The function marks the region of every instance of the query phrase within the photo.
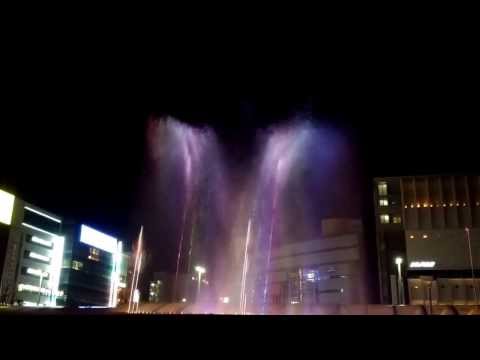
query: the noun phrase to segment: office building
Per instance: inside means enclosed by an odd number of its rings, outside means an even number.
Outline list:
[[[478,302],[479,294],[478,276],[480,268],[480,176],[454,176],[438,175],[436,176],[410,176],[378,178],[374,179],[374,194],[378,259],[380,286],[380,299],[382,303],[406,304],[473,304]]]
[[[64,294],[63,304],[68,307],[93,306],[116,307],[118,303],[119,291],[126,288],[126,280],[128,264],[128,259],[123,252],[123,244],[114,237],[82,224],[71,223],[65,225],[65,234],[66,238],[63,265],[61,274],[60,287]]]
[[[53,307],[58,305],[58,301],[63,295],[59,285],[65,239],[62,230],[62,219],[58,216],[48,212],[24,201],[19,198],[0,190],[0,220],[3,228],[1,241],[3,250],[2,259],[3,264],[0,291],[1,303],[16,304],[23,306],[46,306]]]
[[[362,250],[363,228],[360,220],[342,219],[327,219],[322,222],[322,236],[317,239],[306,241],[295,241],[272,248],[270,267],[270,271],[265,271],[265,262],[268,256],[262,253],[256,254],[256,281],[254,299],[255,304],[278,305],[313,305],[350,304],[363,304],[366,300],[364,267]]]
[[[129,255],[123,251],[122,242],[90,227],[73,222],[28,203],[0,189],[0,262],[2,273],[0,285],[0,303],[22,306],[41,306],[45,307],[66,306],[72,307],[81,306],[105,306],[114,307],[119,303],[127,301],[126,289]]]

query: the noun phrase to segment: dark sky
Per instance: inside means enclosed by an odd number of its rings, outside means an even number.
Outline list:
[[[415,86],[393,89],[394,85],[377,89],[370,88],[332,89],[319,95],[305,96],[291,92],[253,96],[242,96],[229,91],[224,93],[166,94],[145,89],[139,93],[131,89],[108,85],[98,90],[93,82],[88,93],[83,94],[71,84],[61,89],[41,89],[40,85],[25,84],[8,98],[7,107],[2,110],[2,159],[1,182],[24,198],[60,213],[69,213],[101,224],[111,231],[123,231],[143,167],[145,122],[151,114],[169,113],[192,124],[207,124],[215,128],[232,156],[240,161],[252,155],[256,130],[286,119],[297,111],[311,110],[316,118],[339,126],[358,144],[365,167],[365,176],[419,173],[476,171],[475,155],[478,151],[478,136],[471,125],[478,117],[478,110],[470,96],[457,86]]]
[[[21,52],[9,57],[3,83],[2,106],[0,110],[2,162],[0,168],[0,184],[31,202],[55,212],[72,216],[124,237],[132,237],[131,212],[137,198],[139,182],[144,169],[145,143],[145,122],[151,115],[168,113],[195,125],[206,124],[215,128],[231,157],[237,161],[246,161],[254,152],[256,129],[285,120],[298,111],[310,110],[315,118],[341,128],[359,148],[366,199],[370,199],[369,188],[372,176],[422,173],[477,172],[478,135],[471,124],[478,119],[478,91],[475,87],[474,58],[460,55],[439,57],[435,52],[425,56],[415,51],[411,56],[389,53],[348,63],[346,59],[334,65],[315,62],[300,55],[290,64],[260,61],[258,67],[243,63],[241,58],[234,62],[210,62],[205,58],[193,61],[187,57],[171,59],[170,54],[137,52],[129,56],[105,55],[98,43],[89,53],[72,47],[61,51],[46,47],[25,47]],[[22,48],[16,43],[15,50]]]

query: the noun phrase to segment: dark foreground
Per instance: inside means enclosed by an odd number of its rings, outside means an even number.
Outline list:
[[[359,315],[384,316],[411,315],[415,316],[430,315],[471,316],[480,316],[480,305],[459,305],[455,306],[445,305],[423,306],[399,306],[377,305],[334,305],[326,306],[304,307],[300,306],[278,307],[266,309],[259,309],[246,315],[270,315],[274,316],[291,315],[315,315],[326,316]],[[219,315],[240,316],[236,309],[227,306],[214,308],[206,306],[200,306],[184,304],[143,304],[133,312],[129,314],[126,307],[120,307],[116,309],[50,309],[28,308],[0,308],[0,315],[13,316],[19,315],[68,316],[84,315],[89,316],[129,316],[133,317],[146,316],[158,316]]]

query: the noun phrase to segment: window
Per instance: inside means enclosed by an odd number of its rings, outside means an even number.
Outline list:
[[[380,223],[383,224],[389,224],[390,222],[390,216],[385,214],[381,215],[380,216]]]
[[[382,207],[384,207],[389,206],[389,202],[388,199],[380,199],[379,201],[379,205]]]
[[[72,261],[72,269],[75,270],[79,271],[83,269],[83,263],[78,261]]]
[[[100,250],[96,248],[91,247],[90,250],[90,254],[88,258],[90,260],[98,262],[100,261]]]
[[[388,187],[386,182],[380,182],[378,186],[378,192],[380,196],[386,196],[388,192]]]
[[[28,242],[37,244],[43,246],[47,248],[53,248],[53,242],[51,241],[45,240],[35,236],[27,235],[26,236],[26,241]]]
[[[50,257],[34,252],[26,250],[24,253],[24,257],[27,258],[38,260],[42,262],[47,263],[49,264],[51,260]]]
[[[402,218],[399,216],[394,216],[393,219],[393,223],[396,224],[401,224],[402,222]]]
[[[40,212],[26,207],[24,213],[24,217],[23,222],[29,225],[31,225],[54,234],[60,234],[60,230],[61,224],[58,219],[52,220],[55,219],[47,215],[40,215]]]

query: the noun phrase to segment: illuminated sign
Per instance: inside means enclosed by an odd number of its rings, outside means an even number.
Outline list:
[[[433,268],[436,266],[436,262],[434,261],[419,261],[415,262],[411,262],[410,267],[411,268]]]
[[[7,224],[5,225],[10,225],[11,223],[13,211],[15,196],[6,192],[2,190],[0,190],[0,223]]]
[[[96,230],[85,225],[81,225],[81,231],[80,242],[91,246],[107,252],[114,255],[117,251],[117,239]]]
[[[18,287],[18,291],[21,292],[25,292],[23,291],[37,293],[41,292],[44,296],[45,295],[49,294],[50,290],[46,288],[45,288],[28,284],[19,284]]]

